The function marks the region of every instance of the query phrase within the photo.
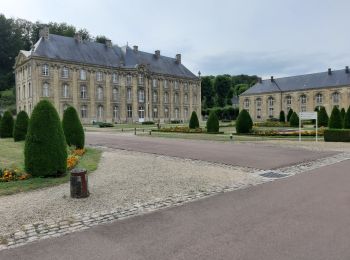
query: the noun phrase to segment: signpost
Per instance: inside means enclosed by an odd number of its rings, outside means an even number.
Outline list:
[[[308,120],[312,119],[316,120],[316,142],[318,141],[318,137],[317,135],[318,129],[317,112],[300,112],[299,115],[299,141],[301,141],[301,121],[304,120]]]

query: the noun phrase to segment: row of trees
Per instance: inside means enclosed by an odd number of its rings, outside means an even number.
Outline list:
[[[44,26],[40,21],[33,22],[22,19],[7,18],[2,14],[0,14],[0,30],[1,34],[0,41],[0,90],[8,89],[14,85],[14,80],[13,67],[15,62],[15,58],[21,49],[28,50],[39,40],[39,30]],[[103,36],[92,37],[88,30],[83,28],[79,29],[72,25],[68,25],[67,23],[58,23],[50,22],[46,25],[49,27],[50,33],[59,35],[72,37],[77,33],[81,34],[84,40],[94,41],[104,43],[107,38]]]
[[[48,100],[43,100],[36,105],[29,120],[27,113],[22,111],[18,114],[15,125],[12,114],[7,110],[0,122],[0,138],[9,138],[14,137],[15,141],[25,140],[25,147],[24,151],[25,157],[25,170],[33,176],[48,177],[60,176],[66,172],[67,164],[67,145],[76,147],[78,149],[84,148],[85,138],[83,128],[76,111],[73,107],[68,107],[64,113],[62,123],[56,110],[52,104]]]
[[[224,107],[227,105],[232,105],[231,100],[233,96],[237,96],[244,92],[258,81],[258,76],[239,75],[233,76],[226,74],[223,75],[213,76],[203,76],[202,79],[201,88],[202,108],[204,109],[216,107]]]

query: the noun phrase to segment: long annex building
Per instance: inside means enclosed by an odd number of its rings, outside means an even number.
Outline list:
[[[132,49],[128,46],[120,47],[107,40],[105,44],[94,42],[84,41],[78,33],[74,38],[51,34],[46,26],[40,32],[40,39],[30,51],[21,51],[16,59],[15,69],[16,81],[16,97],[17,111],[24,110],[30,115],[35,105],[42,99],[47,99],[52,102],[61,116],[67,106],[74,106],[85,124],[93,121],[108,122],[124,122],[163,121],[177,120],[188,121],[192,111],[201,112],[201,97],[200,78],[196,76],[181,63],[181,55],[177,54],[175,58],[162,56],[157,49],[154,54],[140,51],[136,45]]]
[[[246,109],[250,114],[254,121],[261,121],[272,118],[278,118],[279,114],[282,110],[286,113],[291,109],[296,112],[314,111],[315,108],[324,106],[329,116],[334,106],[347,110],[350,104],[350,72],[347,65],[345,69],[335,70],[328,69],[328,71],[317,73],[279,78],[270,77],[270,79],[260,80],[252,87],[240,95],[239,101],[240,103],[240,109]]]

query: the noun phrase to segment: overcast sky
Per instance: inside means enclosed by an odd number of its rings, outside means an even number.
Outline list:
[[[292,75],[323,71],[330,67],[334,69],[341,69],[350,63],[350,35],[349,30],[350,0],[226,0],[143,0],[132,1],[104,0],[95,1],[83,0],[61,0],[57,1],[37,0],[1,0],[0,11],[8,17],[23,18],[32,21],[51,22],[66,22],[80,28],[86,28],[93,35],[105,35],[118,45],[138,45],[140,50],[152,52],[157,49],[161,49],[161,54],[174,57],[176,53],[181,53],[183,62],[195,75],[200,70],[202,75],[231,74],[255,74],[263,77]]]

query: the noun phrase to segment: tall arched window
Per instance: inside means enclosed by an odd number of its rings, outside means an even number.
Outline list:
[[[48,83],[44,83],[43,86],[43,97],[49,97],[49,93],[50,95],[49,90],[49,84]]]
[[[127,88],[127,101],[130,102],[131,102],[132,98],[132,93],[131,88]]]
[[[184,116],[187,121],[189,115],[188,114],[188,108],[184,108]]]
[[[152,101],[153,103],[157,103],[158,101],[158,95],[157,91],[153,91]]]
[[[188,95],[186,92],[184,95],[184,103],[186,103],[187,105],[188,101]]]
[[[84,85],[83,84],[80,88],[80,98],[82,99],[86,99],[88,97],[87,92],[87,87]]]
[[[44,64],[43,66],[42,64],[42,75],[45,76],[49,76],[49,65],[48,64]]]
[[[104,110],[102,105],[99,105],[97,109],[97,116],[98,120],[103,120],[103,114]]]
[[[169,94],[170,93],[166,92],[164,94],[164,103],[168,103],[169,101]]]
[[[139,85],[143,85],[144,83],[144,78],[142,74],[139,74],[138,77],[138,83]]]
[[[274,116],[274,99],[273,97],[269,97],[268,100],[268,114],[270,118],[273,118]]]
[[[179,103],[179,94],[177,93],[175,93],[174,98],[174,103],[177,104]]]
[[[145,93],[143,89],[139,89],[138,94],[138,99],[140,103],[144,103],[145,101]]]
[[[69,69],[67,67],[63,67],[61,73],[61,77],[64,78],[68,78],[69,76]]]
[[[112,79],[113,83],[118,83],[119,79],[118,74],[117,73],[113,73],[112,75]]]
[[[118,101],[118,90],[115,86],[112,91],[112,95],[113,101]]]
[[[69,89],[67,84],[63,84],[62,89],[62,94],[63,98],[68,98],[69,96]]]
[[[166,106],[164,109],[164,116],[165,118],[169,118],[169,110]]]
[[[179,119],[179,108],[175,108],[175,119]]]
[[[116,121],[119,117],[119,111],[118,106],[114,106],[113,109],[113,119]]]
[[[98,100],[102,100],[103,98],[103,89],[100,85],[97,89],[97,98]]]

